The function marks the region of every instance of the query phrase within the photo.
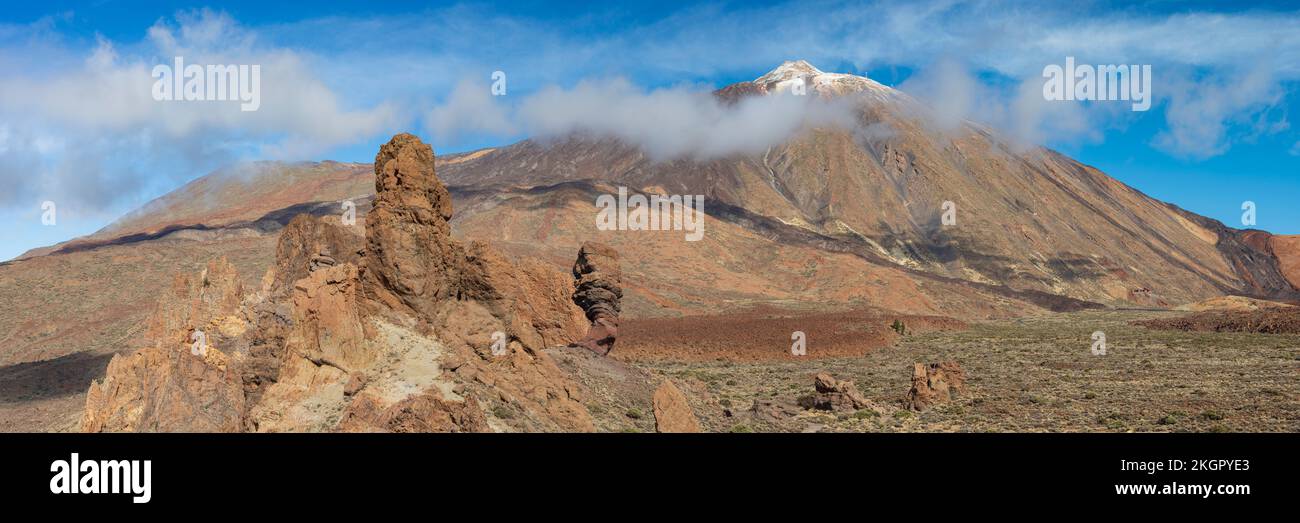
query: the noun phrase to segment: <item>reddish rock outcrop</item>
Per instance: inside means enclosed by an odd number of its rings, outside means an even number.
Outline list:
[[[1280,271],[1294,289],[1300,290],[1300,235],[1276,235],[1271,237],[1271,249],[1277,259]]]
[[[241,313],[241,305],[244,295],[242,284],[235,268],[228,260],[222,258],[209,263],[197,275],[179,273],[174,276],[171,288],[160,296],[153,313],[150,317],[145,334],[145,345],[151,345],[160,343],[169,346],[188,345],[193,341],[192,333],[197,330],[202,331],[210,343],[222,337],[233,337],[242,334],[246,322]]]
[[[365,251],[364,230],[359,227],[342,225],[336,216],[319,217],[300,213],[281,231],[277,244],[275,261],[263,276],[260,302],[250,304],[249,314],[254,324],[249,341],[249,349],[241,370],[245,389],[250,404],[256,404],[265,388],[278,381],[285,354],[286,340],[294,327],[294,293],[307,289],[298,289],[294,283],[307,280],[314,272],[346,264],[359,267]]]
[[[471,242],[466,250],[466,293],[478,297],[496,317],[506,322],[505,334],[519,341],[529,351],[537,351],[551,346],[564,345],[580,337],[583,333],[584,320],[581,312],[569,299],[574,285],[563,274],[536,260],[520,260],[512,262],[485,243]]]
[[[216,349],[209,347],[204,355],[195,355],[186,350],[156,346],[139,350],[133,354],[113,356],[102,381],[92,383],[87,393],[86,409],[81,422],[82,432],[236,432],[240,430],[245,409],[244,395],[237,376],[227,364],[225,356]]]
[[[814,378],[815,395],[811,397],[810,405],[813,409],[830,411],[843,410],[857,410],[870,408],[875,410],[879,410],[860,393],[853,382],[844,380],[837,380],[828,373],[819,373]]]
[[[656,431],[662,433],[697,433],[701,431],[699,424],[685,396],[671,381],[665,380],[653,394],[653,409],[656,425]]]
[[[103,379],[90,385],[80,428],[87,432],[228,432],[240,430],[245,409],[245,399],[237,368],[239,364],[217,347],[235,351],[247,328],[239,307],[243,296],[239,277],[233,266],[224,258],[208,264],[197,276],[177,275],[170,290],[160,297],[156,310],[149,320],[144,347],[133,353],[114,355]]]
[[[593,242],[587,242],[582,245],[572,271],[577,285],[572,299],[584,312],[590,324],[587,334],[574,344],[607,355],[613,348],[617,336],[622,294],[621,275],[618,252],[611,247]]]
[[[275,262],[263,279],[264,291],[273,296],[287,295],[292,291],[294,282],[307,277],[312,272],[321,268],[348,263],[360,266],[366,243],[360,227],[342,225],[337,217],[318,217],[307,214],[302,214],[295,217],[281,232],[277,245]]]
[[[411,134],[398,134],[380,149],[374,164],[376,197],[366,219],[367,251],[364,276],[371,297],[390,306],[401,304],[422,315],[433,316],[438,303],[448,298],[461,298],[464,255],[460,245],[451,239],[449,222],[453,213],[450,194],[435,174],[433,149]]]
[[[928,364],[916,363],[913,368],[912,387],[908,394],[906,403],[909,408],[920,411],[934,405],[949,402],[964,389],[965,372],[956,361],[946,361]]]
[[[364,397],[352,402],[339,425],[339,430],[346,432],[492,432],[482,411],[473,398],[462,401],[446,401],[437,393],[424,393],[406,399],[386,408],[370,397]]]

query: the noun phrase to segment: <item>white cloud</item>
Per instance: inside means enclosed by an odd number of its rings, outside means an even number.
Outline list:
[[[458,140],[470,135],[482,135],[509,136],[516,132],[515,126],[511,121],[504,104],[495,103],[490,86],[464,78],[455,88],[445,102],[434,107],[426,117],[426,124],[437,140],[454,143]]]
[[[518,118],[530,136],[557,137],[576,132],[611,136],[638,146],[653,159],[664,160],[687,156],[706,159],[741,153],[756,153],[785,141],[803,128],[835,126],[852,129],[856,124],[855,112],[847,99],[828,101],[814,95],[796,96],[786,94],[745,98],[732,105],[724,104],[707,89],[675,88],[642,91],[623,78],[604,81],[583,81],[572,89],[548,88],[524,100],[519,109]]]
[[[32,46],[58,57],[56,65],[12,64],[10,73],[0,77],[0,118],[25,134],[5,141],[0,178],[6,189],[2,204],[21,204],[38,197],[69,203],[60,209],[79,207],[86,213],[108,210],[125,200],[134,200],[240,158],[311,159],[335,147],[395,129],[402,120],[392,103],[351,109],[313,71],[309,64],[293,50],[257,45],[256,35],[222,14],[200,11],[178,14],[176,25],[158,21],[142,42],[122,45],[99,37],[89,53],[63,46],[57,37],[43,37],[36,29],[20,44],[0,45],[0,54]],[[176,55],[191,64],[256,64],[262,67],[260,110],[241,112],[238,102],[170,102],[153,100],[151,68],[156,63],[170,64]],[[46,43],[30,44],[31,40],[44,38]],[[56,145],[48,137],[59,137]]]
[[[1096,141],[1101,138],[1101,131],[1110,121],[1120,119],[1116,115],[1120,107],[1045,100],[1042,95],[1042,80],[1038,76],[1007,85],[994,85],[980,80],[969,66],[951,57],[944,57],[924,67],[898,87],[926,104],[924,113],[940,130],[951,131],[959,129],[968,121],[999,128],[1004,135],[1023,147],[1052,142]]]
[[[1210,79],[1191,79],[1190,75],[1167,71],[1162,81],[1169,103],[1166,113],[1168,127],[1156,136],[1153,145],[1174,155],[1195,159],[1203,159],[1226,153],[1232,142],[1234,124],[1241,124],[1247,127],[1244,134],[1272,133],[1286,129],[1285,122],[1268,124],[1268,110],[1282,100],[1283,92],[1271,68],[1258,66],[1248,71],[1220,76]]]

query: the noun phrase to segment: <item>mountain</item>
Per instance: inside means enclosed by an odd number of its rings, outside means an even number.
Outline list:
[[[686,158],[655,161],[629,142],[580,134],[557,140],[528,140],[497,148],[436,157],[437,171],[453,199],[452,236],[486,241],[510,256],[531,258],[567,272],[582,243],[593,239],[617,249],[623,260],[623,312],[629,319],[697,315],[765,307],[798,311],[835,311],[871,307],[905,313],[984,319],[1103,307],[1172,307],[1231,294],[1286,302],[1300,299],[1300,238],[1234,228],[1154,199],[1092,168],[1051,150],[1016,143],[970,121],[953,129],[939,126],[929,108],[904,93],[860,76],[822,72],[803,61],[786,63],[755,80],[727,86],[714,93],[725,104],[757,96],[786,96],[800,78],[811,95],[849,100],[856,129],[813,128],[762,152],[705,160]],[[25,366],[4,393],[26,403],[0,401],[0,419],[29,420],[13,426],[54,430],[73,428],[87,379],[101,376],[110,356],[128,350],[176,274],[195,274],[224,256],[245,288],[260,288],[267,267],[274,264],[279,234],[298,214],[340,215],[343,201],[354,202],[361,228],[374,200],[374,169],[370,164],[261,162],[210,173],[148,204],[95,234],[31,252],[0,266],[0,299],[11,305],[0,317],[0,365]],[[705,233],[700,241],[685,241],[681,231],[601,231],[595,225],[597,197],[617,194],[621,187],[633,194],[704,195]],[[956,224],[944,225],[945,201],[954,204]]]

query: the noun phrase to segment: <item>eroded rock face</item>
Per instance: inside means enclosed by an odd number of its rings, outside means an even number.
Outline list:
[[[467,295],[477,296],[494,315],[506,323],[505,333],[518,341],[529,350],[535,352],[548,347],[567,344],[582,336],[584,321],[581,310],[569,301],[573,283],[561,273],[536,260],[520,260],[513,263],[487,244],[479,242],[471,242],[466,250],[466,277],[463,281]]]
[[[919,363],[915,364],[913,368],[912,387],[908,394],[906,402],[909,408],[920,411],[934,405],[948,402],[955,398],[964,388],[965,372],[956,361],[945,361],[945,362],[925,364]]]
[[[697,433],[701,431],[699,424],[684,394],[670,380],[665,380],[653,394],[653,407],[656,425],[656,431],[662,433]]]
[[[240,430],[246,407],[239,371],[240,360],[222,351],[237,351],[248,329],[241,308],[243,293],[238,274],[225,258],[211,262],[197,276],[177,275],[171,289],[160,297],[157,308],[149,320],[144,347],[131,354],[118,354],[112,358],[103,379],[90,385],[81,425],[82,430],[88,432],[228,432]]]
[[[367,252],[364,275],[373,298],[392,306],[400,303],[420,314],[432,316],[439,301],[460,296],[464,255],[459,244],[451,239],[449,221],[453,214],[450,194],[435,174],[433,149],[411,134],[399,134],[381,148],[375,160],[376,198],[366,218]]]
[[[365,239],[360,227],[343,225],[337,217],[317,217],[307,214],[297,215],[282,231],[277,243],[276,262],[264,278],[264,291],[273,296],[282,296],[292,292],[294,282],[307,277],[312,272],[326,267],[349,263],[359,266],[366,247]]]
[[[174,276],[171,288],[160,296],[154,312],[150,317],[145,335],[145,344],[188,345],[193,341],[193,331],[202,331],[211,345],[222,337],[230,338],[242,334],[247,322],[242,314],[241,305],[244,295],[242,284],[235,268],[227,259],[223,258],[208,263],[206,267],[196,275],[181,273]]]
[[[249,350],[241,370],[247,397],[250,404],[256,404],[267,387],[279,381],[279,374],[285,360],[286,340],[294,329],[295,319],[294,292],[302,292],[295,283],[307,280],[314,272],[346,264],[359,267],[365,250],[364,228],[345,225],[336,216],[318,217],[307,214],[297,215],[282,231],[278,240],[275,262],[264,274],[261,293],[262,300],[249,306],[254,327],[249,340]],[[299,311],[298,318],[305,314]]]
[[[115,355],[110,362],[103,380],[91,384],[87,394],[86,408],[81,424],[82,432],[236,432],[240,430],[245,409],[244,395],[237,376],[230,367],[224,354],[214,348],[208,348],[205,355],[193,355],[187,350],[156,346],[143,349],[128,355]]]
[[[264,392],[259,405],[252,409],[249,427],[264,431],[327,430],[331,427],[330,409],[319,407],[340,398],[353,372],[359,372],[373,362],[375,355],[366,341],[358,299],[359,284],[356,267],[349,263],[316,271],[295,283],[291,299],[293,326],[286,338],[276,381]]]
[[[1271,249],[1278,261],[1279,269],[1293,288],[1300,292],[1300,235],[1276,235],[1271,237]]]
[[[621,269],[617,250],[595,242],[587,242],[582,245],[573,268],[573,274],[576,284],[573,300],[584,312],[590,324],[586,335],[574,344],[607,355],[613,348],[617,335],[622,294],[621,281]]]

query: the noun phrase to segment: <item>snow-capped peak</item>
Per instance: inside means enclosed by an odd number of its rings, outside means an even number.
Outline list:
[[[809,92],[827,95],[838,95],[866,91],[884,93],[891,90],[887,87],[861,75],[823,72],[804,60],[784,61],[780,66],[752,81],[768,93],[778,93],[787,91],[801,80]]]
[[[786,61],[776,68],[753,81],[759,84],[765,84],[783,81],[799,77],[814,76],[825,74],[820,70],[803,60],[797,60],[793,61]]]

